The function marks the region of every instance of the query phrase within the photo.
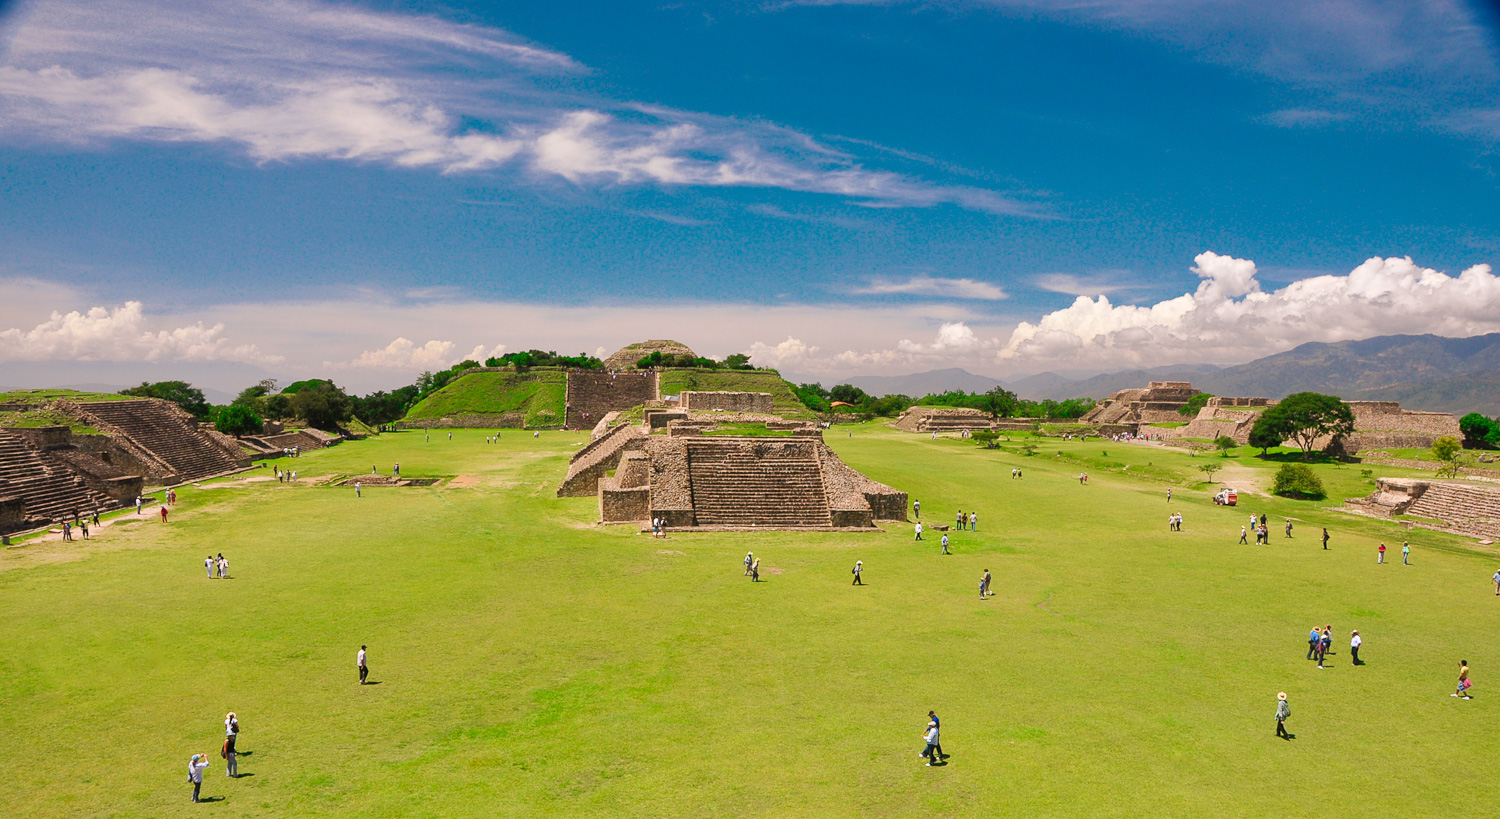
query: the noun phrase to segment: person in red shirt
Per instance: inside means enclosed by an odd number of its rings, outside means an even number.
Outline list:
[[[164,505],[160,507],[160,512],[161,520],[164,524],[167,521],[168,513],[167,507]]]

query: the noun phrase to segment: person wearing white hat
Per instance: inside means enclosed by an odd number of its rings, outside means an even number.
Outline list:
[[[1291,739],[1291,735],[1284,729],[1284,721],[1290,716],[1291,712],[1286,692],[1279,692],[1277,696],[1278,698],[1278,704],[1276,712],[1276,736],[1286,739]]]
[[[748,552],[743,562],[744,566],[744,576],[749,576],[751,567],[754,562],[753,552]]]
[[[193,784],[192,802],[196,803],[200,801],[199,797],[204,770],[210,765],[206,754],[194,754],[191,759],[188,770],[189,781]]]
[[[853,578],[852,585],[863,585],[861,577],[862,571],[862,561],[857,560],[852,570]]]
[[[238,777],[237,760],[237,737],[240,730],[238,721],[234,712],[230,712],[226,715],[225,724],[225,741],[222,755],[226,762],[226,778],[234,778]]]

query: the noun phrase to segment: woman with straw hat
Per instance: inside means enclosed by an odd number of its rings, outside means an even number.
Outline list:
[[[1279,692],[1277,696],[1278,698],[1278,704],[1276,712],[1276,736],[1286,739],[1290,739],[1291,735],[1284,729],[1284,721],[1289,717],[1291,712],[1286,692]]]

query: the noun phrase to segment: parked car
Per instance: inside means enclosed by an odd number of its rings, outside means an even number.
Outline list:
[[[1233,506],[1237,505],[1237,494],[1235,490],[1226,487],[1221,489],[1213,498],[1213,502],[1217,505],[1229,506]]]

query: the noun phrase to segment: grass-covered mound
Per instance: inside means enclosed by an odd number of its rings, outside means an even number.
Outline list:
[[[20,389],[0,393],[0,404],[42,404],[61,399],[77,402],[88,402],[130,400],[131,397],[112,393],[87,392],[67,389]]]
[[[772,395],[774,412],[782,417],[796,419],[811,419],[813,415],[796,396],[792,385],[783,379],[777,372],[770,370],[667,369],[661,372],[660,391],[662,396],[677,395],[684,391],[719,391],[766,392]]]
[[[537,369],[524,372],[505,371],[473,372],[459,377],[414,405],[406,414],[406,422],[440,421],[446,418],[456,425],[535,428],[560,426],[563,422],[566,396],[566,372],[561,369]]]

